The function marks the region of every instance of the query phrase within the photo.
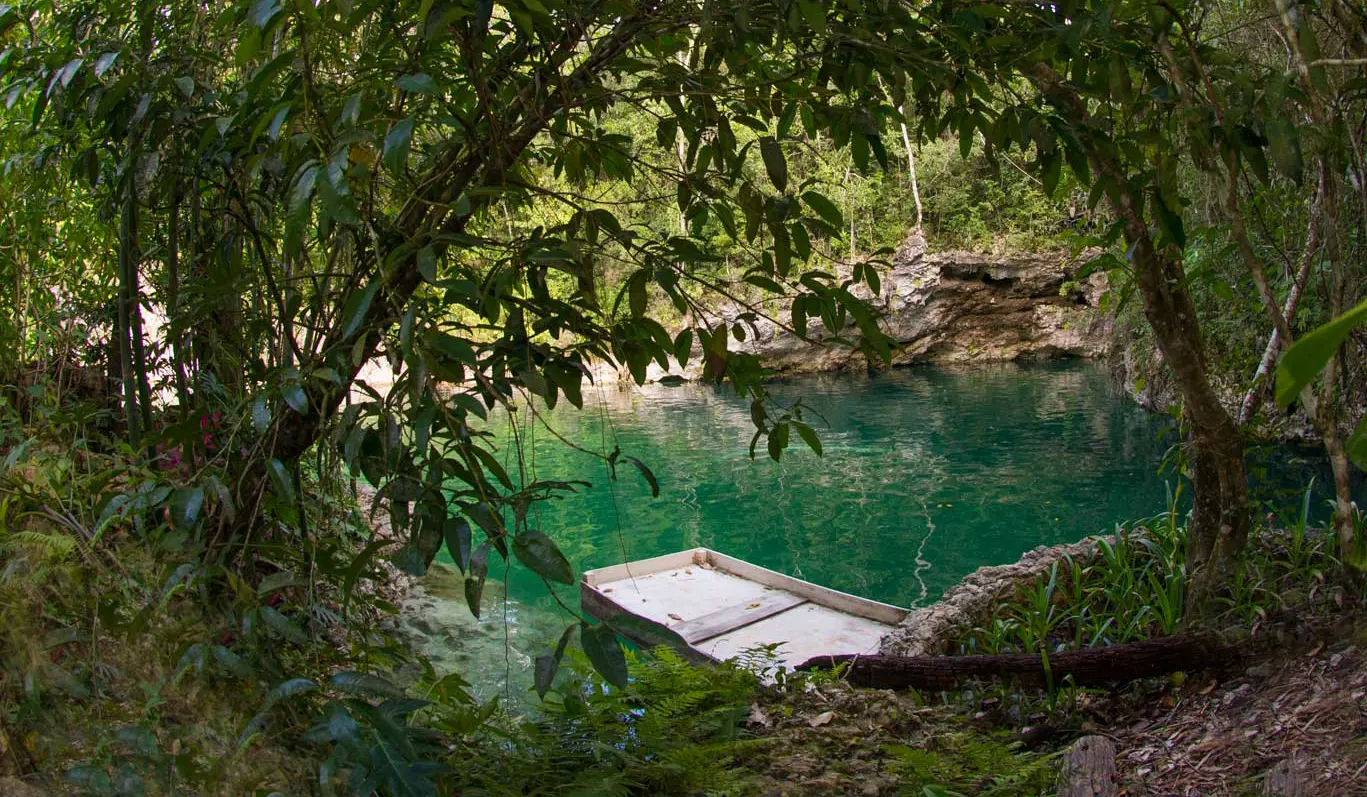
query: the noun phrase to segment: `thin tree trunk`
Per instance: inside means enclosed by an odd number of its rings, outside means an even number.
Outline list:
[[[138,226],[138,208],[136,194],[136,178],[131,174],[124,212],[126,216],[126,237],[124,248],[128,260],[127,267],[128,290],[130,295],[129,316],[129,330],[132,346],[132,355],[143,430],[151,430],[151,395],[141,313],[141,298],[139,269],[141,257]]]
[[[1350,471],[1344,443],[1339,434],[1339,403],[1335,398],[1343,347],[1341,343],[1331,357],[1320,376],[1319,404],[1312,416],[1321,435],[1335,475],[1335,506],[1334,525],[1342,550],[1346,551],[1354,544],[1356,531]],[[1340,177],[1332,168],[1326,168],[1325,212],[1321,216],[1325,229],[1324,237],[1331,264],[1330,315],[1334,319],[1345,311],[1346,280],[1343,247],[1345,243],[1338,230],[1339,194]]]
[[[117,327],[115,334],[117,342],[121,388],[129,444],[135,451],[141,448],[142,431],[141,414],[139,410],[134,377],[133,357],[131,343],[131,307],[133,303],[132,278],[130,277],[132,257],[129,251],[129,234],[126,228],[128,215],[125,211],[122,215],[118,249],[118,272]],[[124,178],[130,180],[133,176],[129,175]]]
[[[916,212],[915,221],[915,227],[918,232],[922,230],[923,222],[923,210],[919,191],[914,152],[910,141],[904,109],[899,106],[899,111],[901,115],[900,126],[901,134],[908,162],[910,180]]]
[[[1322,181],[1310,209],[1306,243],[1303,249],[1301,259],[1285,304],[1282,309],[1282,315],[1289,326],[1293,321],[1314,260],[1319,248],[1320,232],[1318,215],[1323,193]],[[1271,373],[1282,348],[1281,331],[1274,328],[1249,388],[1241,405],[1238,421],[1241,426],[1249,424],[1257,412],[1266,394],[1264,384]]]
[[[182,198],[181,182],[178,178],[173,189],[167,235],[167,296],[166,319],[170,341],[170,352],[181,416],[185,418],[190,408],[188,381],[186,374],[183,338],[179,331],[181,323],[179,258],[180,244],[180,213]]]

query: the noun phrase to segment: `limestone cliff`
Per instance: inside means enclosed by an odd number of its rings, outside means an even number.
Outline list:
[[[882,314],[882,327],[899,345],[893,356],[893,365],[923,362],[960,363],[1065,357],[1104,357],[1111,351],[1111,320],[1096,309],[1106,285],[1104,275],[1094,274],[1072,290],[1063,290],[1080,264],[1063,254],[991,255],[958,251],[928,253],[918,235],[899,249],[882,279],[881,296],[862,295]],[[758,355],[779,374],[862,369],[868,366],[858,349],[833,343],[812,344],[788,333],[772,321],[762,318],[743,342],[733,344],[733,349]],[[815,321],[809,324],[809,336],[821,342],[833,337]],[[718,309],[718,317],[732,323],[742,311],[738,306]],[[689,369],[669,373],[691,379],[698,377],[697,357]],[[667,373],[653,365],[647,377],[654,381]],[[848,340],[858,337],[853,324],[841,333]],[[781,320],[788,321],[786,308]]]

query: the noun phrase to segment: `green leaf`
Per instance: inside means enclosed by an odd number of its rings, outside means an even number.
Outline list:
[[[254,0],[249,11],[249,20],[256,28],[265,28],[270,22],[281,10],[280,0]]]
[[[686,367],[691,355],[694,335],[692,329],[684,329],[676,337],[673,344],[673,352],[681,368]]]
[[[343,339],[349,338],[361,329],[366,315],[380,286],[380,278],[374,278],[363,290],[352,293],[347,299],[342,312],[342,320],[343,324],[342,335]]]
[[[623,459],[625,459],[633,464],[641,474],[648,484],[651,490],[652,497],[659,497],[660,493],[659,483],[650,468],[646,466],[643,462],[635,457],[627,456]]]
[[[437,262],[435,251],[430,245],[422,248],[417,254],[416,261],[419,272],[428,283],[435,283],[437,280]]]
[[[530,569],[547,580],[572,586],[574,581],[572,568],[565,556],[548,536],[537,530],[531,529],[523,532],[514,537],[512,548],[515,557]]]
[[[1367,299],[1351,310],[1300,338],[1282,357],[1278,365],[1276,379],[1276,400],[1280,406],[1287,407],[1324,368],[1354,327],[1367,321]]]
[[[1268,140],[1268,146],[1274,162],[1281,173],[1299,183],[1302,179],[1304,168],[1299,135],[1295,123],[1289,117],[1277,117],[1266,121],[1265,130]]]
[[[811,0],[799,0],[799,9],[808,26],[817,34],[824,34],[826,30],[826,13],[822,3]]]
[[[645,315],[647,310],[647,299],[646,288],[648,277],[648,272],[641,270],[632,275],[628,283],[628,301],[631,314],[634,318],[639,318]]]
[[[264,624],[281,637],[291,642],[302,645],[307,644],[310,639],[306,633],[272,606],[266,605],[259,608],[259,613]]]
[[[267,463],[268,471],[278,497],[290,504],[295,503],[295,493],[292,481],[282,462],[277,459],[272,459]]]
[[[296,577],[294,573],[288,570],[284,570],[273,574],[262,579],[257,588],[258,597],[264,598],[284,588],[302,583]]]
[[[339,691],[369,697],[391,699],[402,699],[408,696],[402,689],[386,679],[372,674],[352,671],[345,671],[334,674],[331,679],[332,686]]]
[[[535,665],[534,685],[539,697],[544,699],[552,684],[565,650],[578,624],[567,627],[564,631],[552,653],[537,657]]]
[[[468,572],[472,550],[472,530],[467,520],[460,517],[453,517],[446,520],[443,527],[443,534],[449,554],[462,573]]]
[[[401,571],[412,576],[419,577],[426,574],[428,567],[428,562],[420,548],[413,543],[409,543],[395,551],[391,558],[392,563]]]
[[[435,353],[465,365],[474,366],[476,362],[476,354],[474,349],[468,341],[445,332],[436,332],[429,336],[428,345]]]
[[[243,680],[255,680],[256,674],[252,667],[240,656],[223,646],[215,645],[212,649],[212,653],[216,661],[225,672]]]
[[[1041,180],[1044,193],[1048,196],[1053,197],[1057,188],[1061,175],[1062,160],[1056,151],[1041,156]]]
[[[272,706],[290,697],[316,690],[318,687],[316,683],[306,678],[295,678],[282,682],[269,692],[266,699],[267,707]]]
[[[369,563],[380,550],[396,543],[396,540],[374,540],[362,550],[348,566],[344,574],[342,589],[343,589],[343,616],[347,613],[354,589]]]
[[[1349,458],[1359,469],[1367,471],[1367,414],[1360,421],[1346,442],[1345,450]]]
[[[287,382],[281,388],[281,394],[286,403],[299,415],[307,415],[309,407],[307,396],[300,384],[296,382]]]
[[[177,489],[172,494],[170,503],[171,505],[173,522],[177,528],[188,529],[194,526],[199,517],[205,498],[204,488],[200,486]]]
[[[189,76],[179,76],[173,79],[176,85],[187,99],[192,97],[195,89],[195,84],[193,78]]]
[[[395,124],[386,135],[383,145],[382,160],[386,168],[395,175],[400,175],[403,171],[406,164],[415,122],[413,118],[406,118]]]
[[[264,433],[270,422],[271,418],[271,413],[264,394],[256,397],[252,403],[251,414],[253,427],[258,434]]]
[[[625,689],[628,684],[628,672],[625,656],[613,630],[606,625],[591,626],[583,624],[580,628],[580,637],[581,645],[594,668],[608,683],[620,689]]]
[[[686,652],[691,648],[686,640],[676,632],[664,625],[647,618],[627,613],[619,613],[608,618],[603,622],[618,633],[631,639],[648,648],[664,645],[678,652]]]
[[[787,164],[780,145],[773,137],[765,136],[760,139],[761,155],[768,175],[771,181],[780,192],[785,192],[787,185]]]
[[[799,435],[812,451],[819,456],[824,456],[822,444],[817,434],[810,426],[805,423],[797,421],[790,421],[791,425],[795,428]]]
[[[783,450],[787,447],[789,439],[789,424],[785,422],[776,424],[769,432],[767,443],[767,449],[770,456],[774,461],[779,461]]]
[[[1155,193],[1152,197],[1152,206],[1160,229],[1169,243],[1180,249],[1185,248],[1186,240],[1184,226],[1180,215],[1171,209],[1159,194]]]
[[[808,191],[802,194],[802,199],[812,210],[838,234],[844,230],[844,222],[843,215],[837,206],[830,200],[821,194],[814,191]]]
[[[416,73],[399,77],[394,83],[399,89],[413,93],[435,93],[439,91],[438,87],[430,75],[423,73]]]

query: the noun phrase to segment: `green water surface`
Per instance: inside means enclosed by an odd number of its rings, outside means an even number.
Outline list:
[[[1164,424],[1119,394],[1102,368],[1086,362],[951,368],[915,367],[873,375],[816,375],[773,386],[780,399],[801,397],[827,421],[816,423],[825,451],[819,458],[796,437],[779,464],[767,458],[762,441],[755,460],[747,452],[753,431],[747,403],[726,390],[694,385],[586,392],[584,412],[563,405],[542,418],[560,436],[586,449],[607,453],[616,446],[647,463],[659,479],[661,494],[655,499],[632,465],[620,466],[617,482],[601,460],[567,446],[535,421],[528,410],[491,417],[490,428],[502,439],[507,468],[517,478],[516,448],[507,444],[515,429],[524,443],[526,479],[583,479],[593,485],[574,496],[538,505],[530,521],[557,542],[577,571],[703,546],[829,587],[906,607],[925,605],[975,568],[1014,561],[1026,550],[1112,530],[1115,524],[1164,511],[1168,486],[1157,471],[1170,443]],[[433,650],[486,691],[526,694],[531,663],[571,620],[532,573],[517,563],[506,569],[494,555],[483,617],[477,627],[446,635]],[[1282,458],[1279,480],[1303,487],[1315,465]],[[577,589],[557,587],[563,602],[577,609]]]

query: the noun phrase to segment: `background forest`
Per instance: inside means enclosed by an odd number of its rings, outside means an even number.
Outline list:
[[[768,395],[763,363],[736,348],[762,316],[814,343],[857,346],[878,369],[892,346],[868,302],[896,246],[920,231],[932,249],[1099,252],[1086,267],[1109,275],[1108,309],[1141,380],[1171,384],[1192,511],[1164,564],[1185,574],[1168,631],[1226,620],[1256,535],[1243,460],[1244,444],[1300,418],[1333,465],[1336,498],[1319,574],[1361,586],[1363,515],[1351,502],[1352,468],[1366,465],[1367,273],[1367,13],[1355,2],[1077,0],[1049,5],[789,0],[445,0],[197,3],[35,2],[0,6],[0,335],[0,771],[98,792],[550,793],[727,789],[718,769],[742,768],[746,746],[733,738],[756,683],[741,671],[696,672],[669,656],[639,661],[620,647],[612,626],[575,621],[535,665],[549,717],[525,722],[472,700],[460,675],[425,670],[380,623],[395,610],[389,583],[423,574],[443,546],[460,568],[473,612],[492,568],[513,561],[551,583],[573,584],[575,567],[533,520],[535,503],[579,489],[573,481],[527,481],[481,426],[491,409],[524,399],[581,406],[591,363],[613,360],[642,382],[648,365],[702,361],[704,378],[751,400],[756,450],[778,459],[794,442],[821,451],[812,414]],[[604,457],[615,472],[658,491],[652,463],[617,450]],[[394,377],[382,393],[359,376],[377,362]],[[647,720],[627,728],[619,717],[648,704]],[[388,537],[371,532],[372,508],[387,517]],[[743,308],[733,323],[715,311],[725,302]]]

